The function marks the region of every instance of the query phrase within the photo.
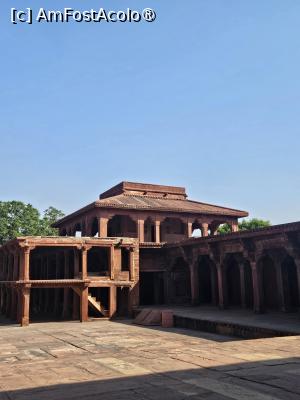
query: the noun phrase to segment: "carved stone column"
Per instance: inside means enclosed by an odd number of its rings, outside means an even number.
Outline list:
[[[79,318],[80,313],[79,310],[79,296],[73,289],[73,298],[72,315],[72,319],[74,320],[78,320]]]
[[[20,280],[28,281],[30,277],[30,271],[29,273],[30,263],[30,254],[31,248],[29,247],[23,247],[21,253],[21,261],[20,276]]]
[[[227,306],[227,282],[226,284],[224,269],[221,263],[217,263],[216,265],[217,269],[218,282],[219,298],[219,306],[221,309],[225,309]]]
[[[108,218],[104,217],[99,217],[98,220],[98,236],[102,238],[104,238],[108,237]]]
[[[81,291],[80,300],[80,321],[83,322],[87,322],[88,320],[88,287],[84,287]]]
[[[277,284],[278,288],[278,292],[279,306],[281,311],[285,312],[287,311],[285,294],[284,281],[283,277],[282,268],[281,259],[275,258],[274,261],[276,272]]]
[[[192,229],[193,222],[189,221],[187,223],[187,234],[188,238],[192,237],[193,231],[193,227]]]
[[[136,277],[135,276],[135,268],[134,255],[135,255],[134,251],[130,251],[129,254],[129,279],[132,281],[134,281]]]
[[[208,225],[209,227],[208,223],[202,223],[201,227],[202,237],[207,237],[208,235]]]
[[[230,223],[231,232],[238,232],[239,229],[238,222],[236,221]]]
[[[215,306],[219,305],[218,304],[218,293],[216,289],[218,286],[217,280],[218,280],[217,272],[215,266],[210,266],[211,285],[212,303]]]
[[[58,315],[59,311],[59,302],[60,288],[55,288],[54,291],[54,314],[57,315]],[[60,259],[60,255],[61,254],[57,253],[55,259],[55,279],[58,279],[59,277]]]
[[[87,279],[87,254],[88,248],[86,247],[82,247],[81,253],[82,257],[82,278],[83,280]]]
[[[161,234],[160,230],[161,226],[161,222],[160,220],[156,220],[155,223],[155,241],[156,243],[160,243],[161,241]]]
[[[196,305],[199,304],[199,286],[198,269],[198,265],[197,263],[193,263],[190,267],[191,288],[192,305]]]
[[[297,277],[298,289],[299,305],[300,303],[300,258],[295,258],[294,260],[297,270]]]
[[[144,220],[142,219],[138,219],[137,222],[138,232],[138,236],[139,242],[143,242],[145,241],[144,226]]]
[[[19,323],[23,326],[28,326],[29,324],[30,303],[30,286],[25,284],[19,292]]]
[[[259,271],[256,261],[250,261],[251,270],[252,272],[253,292],[253,309],[255,313],[261,313],[263,310],[263,303],[262,282],[261,271]]]
[[[112,280],[114,279],[115,271],[115,253],[113,244],[110,248],[110,260],[109,267],[110,279]]]
[[[64,288],[63,291],[63,306],[62,317],[65,318],[68,316],[69,310],[70,292],[70,288]],[[68,279],[69,277],[69,254],[67,250],[65,250],[64,253],[64,279]]]
[[[77,279],[79,278],[79,254],[77,249],[72,250],[74,251],[74,278]]]
[[[109,298],[109,316],[110,318],[114,316],[117,310],[117,290],[116,286],[112,286],[110,287]]]
[[[240,280],[241,298],[241,304],[243,308],[245,308],[247,307],[246,302],[246,295],[245,278],[245,268],[244,263],[240,262],[239,263]]]
[[[139,304],[139,283],[136,283],[134,286],[129,289],[129,302],[128,307],[129,315],[131,316],[133,315],[133,311]]]

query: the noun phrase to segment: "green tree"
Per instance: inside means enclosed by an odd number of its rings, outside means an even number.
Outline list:
[[[240,232],[241,231],[250,230],[267,227],[272,225],[271,224],[270,222],[271,221],[254,218],[249,220],[244,219],[238,224]],[[229,224],[224,224],[219,227],[218,231],[220,234],[224,234],[232,232]]]
[[[44,213],[42,217],[39,212],[39,211],[30,204],[26,204],[19,201],[10,201],[4,202],[0,201],[0,245],[11,239],[21,236],[37,236],[56,235],[58,231],[50,226],[50,225],[63,216],[62,212],[50,206]]]
[[[62,211],[51,206],[45,210],[42,218],[40,222],[41,230],[41,235],[44,236],[54,236],[58,234],[58,229],[52,227],[52,223],[53,224],[65,215]]]
[[[270,222],[271,221],[254,218],[249,220],[243,219],[239,224],[239,228],[241,231],[246,230],[251,230],[255,229],[268,227],[272,225],[271,224]]]

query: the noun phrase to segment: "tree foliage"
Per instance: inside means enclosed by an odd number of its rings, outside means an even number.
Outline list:
[[[240,232],[241,231],[250,230],[267,227],[272,225],[271,224],[270,222],[271,221],[254,218],[249,220],[244,219],[238,224]],[[232,232],[229,224],[224,224],[219,227],[218,231],[220,234],[224,234]]]
[[[10,201],[4,202],[0,201],[0,245],[11,239],[21,236],[54,236],[58,234],[57,229],[51,227],[52,224],[64,215],[62,211],[58,210],[53,207],[50,207],[44,211],[43,215],[40,215],[39,211],[30,204],[26,204],[19,201]]]

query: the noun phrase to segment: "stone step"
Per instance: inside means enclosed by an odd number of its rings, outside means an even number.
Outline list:
[[[104,316],[107,317],[108,315],[108,310],[105,309],[99,301],[97,301],[96,297],[89,295],[88,297],[89,305],[93,307],[93,309],[94,309],[100,313]]]
[[[134,322],[136,324],[148,326],[156,326],[161,325],[162,316],[162,312],[161,310],[149,309],[143,309],[138,315],[135,319]]]

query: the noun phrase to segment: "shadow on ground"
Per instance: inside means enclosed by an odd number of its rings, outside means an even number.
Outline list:
[[[198,368],[158,373],[140,373],[136,375],[134,370],[130,370],[130,365],[122,363],[118,366],[111,364],[112,371],[121,370],[124,377],[112,378],[105,378],[92,381],[44,386],[28,389],[4,391],[0,392],[0,399],[19,400],[72,400],[95,399],[108,400],[154,400],[161,399],[166,400],[195,399],[225,400],[233,399],[240,400],[244,399],[263,400],[279,399],[286,400],[295,400],[300,399],[300,383],[299,378],[300,358],[294,358],[265,360],[258,362],[253,362],[213,367],[215,368]]]

